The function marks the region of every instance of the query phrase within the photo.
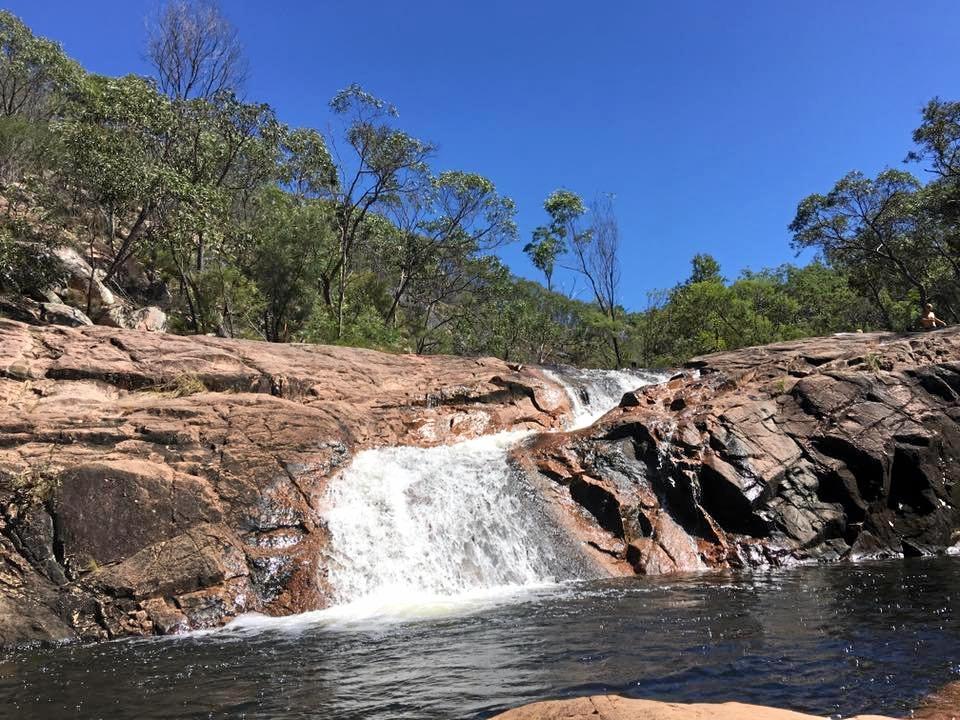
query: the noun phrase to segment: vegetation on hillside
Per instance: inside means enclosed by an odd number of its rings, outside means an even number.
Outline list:
[[[55,43],[36,36],[14,15],[0,11],[0,192],[7,203],[0,221],[0,293],[39,299],[64,276],[53,249],[71,243],[116,293],[141,304],[158,304],[169,314],[173,331],[288,341],[338,343],[405,351],[495,355],[511,360],[605,366],[674,364],[695,354],[828,332],[912,327],[922,304],[930,301],[948,322],[960,321],[960,104],[934,99],[925,109],[908,160],[930,175],[926,184],[904,170],[887,169],[874,178],[851,172],[828,191],[802,200],[790,228],[796,250],[815,248],[818,260],[804,267],[787,265],[727,279],[710,255],[693,257],[689,278],[672,289],[650,294],[647,308],[632,312],[621,306],[620,237],[612,197],[601,195],[591,203],[563,188],[544,200],[544,222],[523,246],[547,285],[514,277],[496,255],[497,248],[519,241],[514,204],[488,179],[472,172],[437,168],[435,147],[400,128],[395,107],[352,84],[329,102],[336,124],[333,134],[285,125],[268,104],[245,100],[240,90],[248,68],[236,32],[212,2],[170,0],[151,21],[145,48],[154,76],[106,77],[86,72]],[[570,297],[556,289],[557,268],[579,279],[580,297]]]

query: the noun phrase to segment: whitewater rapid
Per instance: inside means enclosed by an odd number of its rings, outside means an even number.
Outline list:
[[[508,460],[509,451],[531,433],[505,432],[446,446],[429,448],[395,447],[363,451],[329,484],[323,514],[330,535],[327,581],[337,605],[354,604],[359,610],[424,601],[429,606],[453,597],[475,598],[477,594],[500,594],[523,588],[536,588],[563,581],[581,579],[589,571],[575,543],[557,527],[545,509],[539,492]],[[587,426],[619,403],[623,393],[660,380],[660,376],[638,372],[563,369],[549,374],[568,391],[574,411],[570,429]]]
[[[372,449],[358,453],[347,468],[331,479],[323,500],[322,515],[330,535],[324,564],[333,606],[321,611],[276,620],[247,615],[228,627],[238,630],[268,626],[295,627],[314,622],[347,626],[368,621],[387,622],[482,610],[493,604],[535,594],[558,583],[595,577],[598,569],[586,558],[578,542],[557,525],[539,489],[508,460],[511,449],[532,433],[504,432],[435,448],[395,447]],[[569,395],[573,411],[567,430],[585,427],[617,405],[625,392],[665,379],[661,376],[635,371],[606,371],[563,368],[548,373]]]
[[[350,466],[332,482],[325,501],[331,508],[323,514],[331,537],[328,581],[338,603],[355,601],[373,594],[393,597],[418,594],[447,595],[500,586],[519,586],[553,581],[561,564],[548,536],[543,538],[534,498],[508,463],[506,453],[528,433],[510,432],[486,436],[452,445],[429,448],[397,447],[360,452]]]

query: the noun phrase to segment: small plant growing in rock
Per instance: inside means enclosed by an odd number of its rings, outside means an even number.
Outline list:
[[[880,369],[880,356],[876,353],[867,353],[864,357],[864,365],[872,372],[877,373]]]
[[[209,391],[204,383],[197,375],[186,373],[179,375],[170,381],[160,384],[156,389],[162,393],[169,394],[175,397],[183,397]]]
[[[45,462],[40,464],[29,466],[18,474],[14,475],[11,481],[11,485],[14,491],[23,497],[31,504],[43,504],[52,499],[61,485],[60,475],[50,463]]]

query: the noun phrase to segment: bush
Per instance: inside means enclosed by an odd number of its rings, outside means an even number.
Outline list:
[[[44,290],[63,283],[67,275],[66,269],[51,248],[42,243],[14,240],[8,230],[0,230],[0,292],[25,296],[40,296]]]

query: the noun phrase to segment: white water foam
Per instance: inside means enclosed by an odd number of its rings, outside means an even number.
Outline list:
[[[359,613],[367,613],[370,607],[394,606],[398,603],[436,604],[436,598],[502,588],[533,586],[565,579],[570,566],[540,510],[538,495],[508,463],[507,452],[528,433],[512,432],[482,437],[453,445],[430,448],[399,447],[370,450],[359,453],[348,468],[331,480],[323,513],[330,535],[327,578],[337,603],[351,603]]]
[[[265,627],[294,629],[312,625],[341,627],[470,613],[536,593],[562,582],[590,577],[597,570],[586,561],[577,543],[555,524],[529,480],[508,463],[508,451],[530,433],[512,431],[433,448],[395,447],[362,451],[343,471],[330,480],[322,511],[330,536],[325,566],[335,605],[327,609],[285,618],[268,618],[251,613],[228,626],[231,631],[254,631]],[[573,385],[555,374],[551,376],[567,390],[574,408],[573,427],[585,427],[618,404],[623,393],[662,379],[654,375],[627,371],[571,370]]]
[[[452,616],[461,617],[486,611],[503,604],[534,601],[545,594],[553,595],[562,585],[558,583],[541,583],[524,585],[509,585],[466,591],[452,595],[411,591],[406,588],[402,594],[375,593],[355,601],[319,610],[288,616],[274,617],[256,613],[244,614],[222,628],[198,633],[223,632],[241,635],[258,633],[265,630],[298,633],[306,629],[320,627],[331,630],[357,630],[413,621],[434,620]]]
[[[544,372],[565,388],[571,401],[573,417],[568,429],[575,430],[590,426],[610,410],[618,406],[624,394],[645,386],[665,381],[669,375],[633,370],[568,369]]]

